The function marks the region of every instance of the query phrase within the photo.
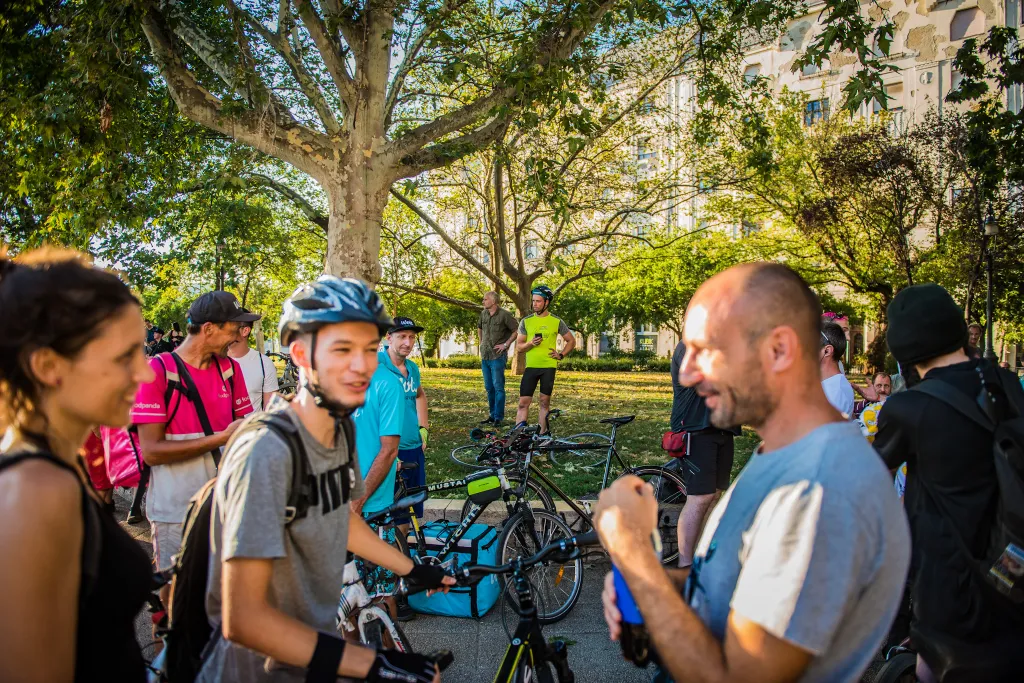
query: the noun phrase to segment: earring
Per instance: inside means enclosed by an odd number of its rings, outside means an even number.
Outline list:
[[[60,378],[59,377],[56,381],[56,385],[59,389],[62,385],[62,379]]]

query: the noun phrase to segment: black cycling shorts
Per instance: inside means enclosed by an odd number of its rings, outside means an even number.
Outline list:
[[[715,429],[708,429],[690,435],[690,446],[688,458],[700,471],[691,475],[687,483],[687,492],[691,495],[706,495],[728,489],[734,457],[734,438],[733,434]]]
[[[540,393],[544,395],[550,396],[553,391],[556,368],[526,368],[521,380],[520,391],[520,396],[533,396],[539,382],[540,388]]]

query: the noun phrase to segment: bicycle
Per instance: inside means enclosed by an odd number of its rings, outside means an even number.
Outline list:
[[[289,354],[275,352],[271,352],[266,354],[271,359],[280,359],[286,364],[279,380],[279,393],[285,396],[295,394],[297,387],[299,378],[298,369],[293,363]]]
[[[514,605],[519,621],[494,679],[494,683],[555,683],[550,668],[555,670],[559,683],[574,683],[575,677],[568,663],[567,646],[563,641],[546,642],[541,625],[545,623],[540,616],[535,600],[534,589],[527,570],[548,562],[561,562],[578,561],[581,555],[580,547],[597,544],[596,531],[581,535],[560,539],[544,546],[535,554],[525,559],[518,557],[507,563],[499,566],[471,565],[462,568],[454,574],[458,585],[469,585],[488,575],[511,575],[507,583],[517,596]]]
[[[453,462],[469,469],[483,469],[487,466],[479,465],[479,458],[489,448],[502,448],[508,446],[516,433],[515,429],[510,430],[504,436],[499,436],[497,432],[474,428],[470,433],[471,443],[456,447],[450,452],[450,457]],[[607,435],[592,433],[581,433],[572,436],[559,438],[550,437],[559,441],[578,443],[593,440],[604,444],[608,441]],[[549,431],[553,422],[563,415],[560,409],[552,409],[548,416]],[[581,460],[586,459],[588,451],[582,450],[578,452],[569,452]],[[580,466],[588,468],[594,465],[585,463]]]
[[[651,484],[659,503],[659,529],[664,543],[663,564],[672,565],[678,558],[679,550],[678,546],[677,523],[687,497],[685,480],[666,465],[643,465],[635,467],[628,465],[617,451],[616,444],[617,429],[635,420],[635,416],[622,416],[602,419],[600,423],[613,425],[607,444],[595,443],[573,443],[563,439],[549,440],[535,435],[520,465],[525,481],[529,483],[532,476],[538,479],[550,493],[567,504],[577,517],[572,526],[579,525],[578,533],[594,527],[588,502],[581,506],[567,494],[532,461],[534,452],[559,452],[577,450],[606,450],[601,489],[607,488],[611,476],[613,459],[621,470],[616,479],[628,475],[636,476]],[[692,474],[698,469],[686,459],[682,462]],[[523,431],[536,433],[536,426]],[[463,518],[467,512],[468,500],[463,509]]]
[[[409,495],[422,492],[429,493],[464,488],[470,493],[462,520],[435,555],[426,554],[427,541],[418,520],[410,507],[410,516],[413,532],[408,545],[425,562],[444,564],[474,523],[490,505],[500,499],[504,501],[508,515],[497,541],[502,559],[523,553],[523,548],[533,552],[558,539],[572,537],[571,529],[555,511],[554,503],[544,488],[531,481],[525,472],[509,474],[501,463],[496,466],[473,473],[465,478],[416,487],[405,487],[400,478],[396,495]],[[582,585],[583,563],[578,559],[557,567],[538,567],[532,576],[543,601],[540,618],[545,623],[553,623],[565,617],[578,600]],[[537,496],[539,507],[535,507],[533,499],[527,496],[527,490]],[[506,590],[506,599],[512,599]]]
[[[385,602],[387,598],[407,592],[404,580],[399,578],[395,591],[369,593],[366,588],[364,578],[359,571],[355,560],[351,559],[346,563],[344,571],[344,583],[338,603],[337,625],[339,633],[343,635],[354,632],[358,634],[359,642],[377,649],[392,649],[402,652],[413,652],[411,645],[403,630],[393,618]],[[367,523],[380,525],[382,539],[384,528],[393,522],[394,517],[415,505],[422,503],[428,496],[423,492],[419,494],[403,497],[388,508],[367,518]],[[403,538],[397,542],[402,553],[409,554]]]

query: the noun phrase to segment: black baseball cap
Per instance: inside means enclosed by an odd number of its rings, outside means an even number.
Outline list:
[[[411,318],[399,316],[394,318],[394,326],[389,329],[388,334],[400,331],[404,331],[408,330],[417,333],[421,332],[425,329],[421,326],[417,326]]]
[[[234,295],[228,292],[219,290],[206,293],[199,297],[190,307],[188,313],[188,323],[194,325],[201,325],[208,322],[218,324],[230,322],[252,323],[261,318],[259,314],[252,313],[243,308]]]

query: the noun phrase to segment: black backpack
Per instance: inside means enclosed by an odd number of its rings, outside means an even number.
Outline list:
[[[203,651],[210,639],[212,631],[206,610],[206,597],[209,569],[211,522],[216,477],[209,481],[191,498],[184,521],[181,547],[175,558],[174,573],[169,602],[169,629],[166,641],[165,677],[173,683],[192,683],[201,668]],[[288,416],[279,411],[255,413],[240,425],[225,448],[226,453],[241,435],[252,430],[267,427],[287,443],[292,457],[292,482],[286,505],[286,524],[305,517],[312,501],[316,500],[316,485],[297,426]],[[354,432],[350,418],[345,418],[342,423],[349,454],[349,468],[353,466]],[[342,476],[343,498],[347,503],[351,477]]]
[[[997,510],[986,551],[982,557],[976,557],[964,539],[954,533],[958,545],[988,593],[995,597],[994,603],[1009,608],[1008,612],[1024,623],[1024,413],[1024,402],[1020,398],[1020,386],[1012,375],[988,366],[985,373],[979,366],[977,370],[981,383],[979,394],[974,401],[956,388],[940,380],[925,380],[912,388],[936,398],[993,434],[993,456],[998,487]],[[924,481],[918,479],[943,514],[949,517],[938,498]],[[1003,399],[1002,410],[998,410],[992,395],[992,389]]]

